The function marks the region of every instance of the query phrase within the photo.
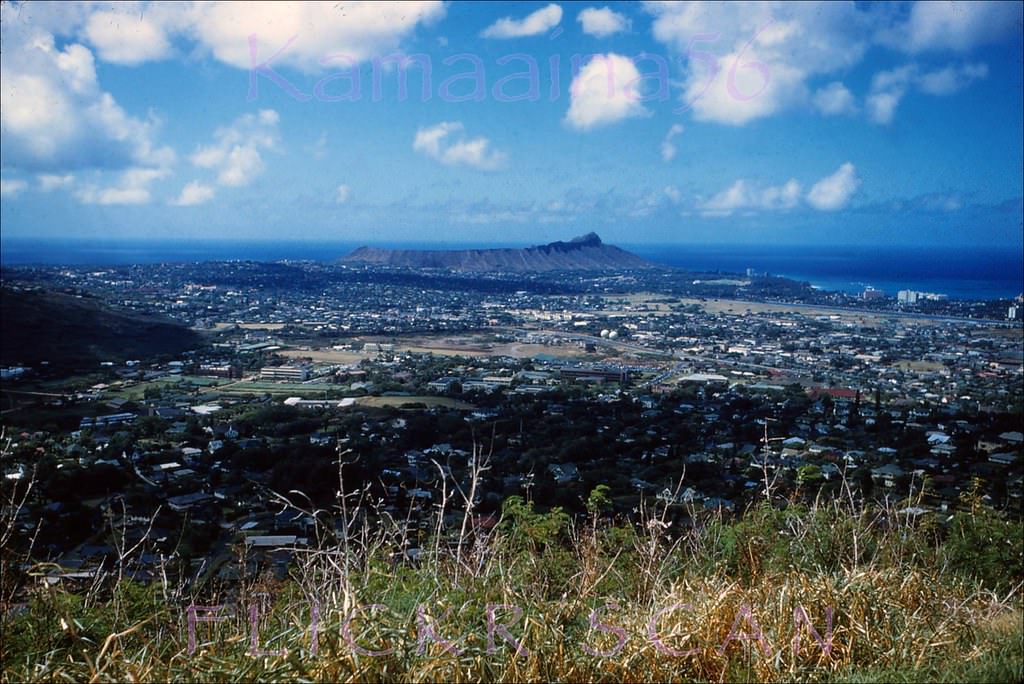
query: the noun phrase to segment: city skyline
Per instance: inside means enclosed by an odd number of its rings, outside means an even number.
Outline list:
[[[2,216],[6,238],[255,239],[536,244],[596,230],[609,243],[888,244],[986,244],[1018,249],[1022,243],[1022,60],[1020,3],[803,4],[431,3],[272,5],[117,4],[2,4]]]

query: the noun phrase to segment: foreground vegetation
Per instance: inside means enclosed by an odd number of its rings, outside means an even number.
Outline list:
[[[340,500],[336,519],[322,511],[306,511],[318,521],[309,549],[297,553],[285,580],[255,568],[238,582],[196,589],[166,576],[145,586],[125,579],[132,550],[107,575],[76,591],[59,583],[39,582],[49,568],[37,565],[22,573],[4,541],[3,681],[225,681],[282,680],[309,681],[1021,681],[1024,677],[1022,600],[1024,526],[982,506],[976,491],[951,518],[915,518],[899,506],[876,508],[848,499],[810,505],[779,501],[754,507],[736,522],[697,512],[684,530],[665,506],[640,507],[631,523],[607,519],[607,490],[598,486],[588,499],[589,518],[575,520],[559,509],[540,513],[519,496],[507,499],[497,525],[485,524],[469,510],[451,534],[437,527],[414,559],[400,552],[409,542],[408,526],[383,514],[371,520],[372,502]],[[474,501],[471,487],[448,494],[437,506]]]

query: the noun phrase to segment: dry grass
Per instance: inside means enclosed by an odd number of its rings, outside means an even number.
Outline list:
[[[325,591],[309,598],[293,586],[273,587],[280,600],[258,613],[260,651],[287,650],[287,655],[254,656],[250,612],[241,603],[225,622],[196,624],[198,646],[189,653],[185,611],[157,610],[147,618],[114,626],[104,638],[68,609],[53,623],[63,645],[46,652],[5,655],[4,680],[167,681],[171,680],[414,681],[831,681],[860,670],[895,670],[908,673],[980,659],[1022,639],[1020,607],[963,586],[951,588],[920,572],[903,573],[868,570],[831,576],[767,575],[747,586],[723,575],[684,576],[663,587],[650,602],[631,602],[627,596],[569,596],[541,602],[522,586],[483,585],[473,580],[452,586],[450,577],[428,577],[412,587],[399,579],[390,591],[359,586],[365,578],[355,577],[350,591]],[[523,648],[518,652],[493,629],[494,648],[488,648],[488,608],[495,603],[522,608],[518,621],[512,609],[495,610],[495,618]],[[313,654],[311,610],[317,604],[317,646]],[[595,623],[601,630],[587,629],[592,609]],[[828,608],[834,615],[831,634],[827,628]],[[445,641],[453,641],[461,652],[446,648]],[[357,653],[356,648],[388,654]]]
[[[112,575],[77,594],[61,587],[29,586],[24,611],[4,605],[3,681],[591,681],[1020,681],[1024,632],[1019,568],[1006,567],[996,592],[951,569],[949,556],[932,528],[910,524],[890,510],[861,510],[852,500],[812,506],[757,507],[739,523],[713,519],[674,536],[666,507],[644,503],[632,525],[599,519],[600,497],[590,497],[591,518],[575,522],[557,509],[543,514],[516,496],[505,502],[501,522],[492,529],[475,529],[475,490],[490,466],[489,455],[475,447],[468,482],[445,479],[436,506],[435,530],[415,564],[399,559],[410,541],[406,521],[383,513],[365,491],[340,498],[334,511],[306,510],[318,521],[308,549],[296,553],[289,580],[280,583],[261,573],[196,595],[165,577],[145,587]],[[194,642],[190,644],[189,606],[217,606],[219,610],[191,623]],[[462,520],[446,531],[439,520],[451,510]],[[967,519],[992,524],[992,518],[972,508]],[[344,452],[338,460],[339,490],[344,490]]]

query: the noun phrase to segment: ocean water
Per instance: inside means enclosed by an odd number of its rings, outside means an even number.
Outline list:
[[[651,260],[682,268],[743,273],[750,267],[756,272],[788,277],[827,290],[858,293],[870,286],[893,296],[902,289],[945,294],[954,299],[997,299],[1012,298],[1024,292],[1024,252],[1019,248],[966,247],[846,246],[763,246],[743,245],[669,246],[637,245],[630,250]]]
[[[3,265],[27,265],[31,264],[93,266],[239,260],[266,261],[291,260],[330,260],[344,255],[359,246],[354,243],[307,241],[254,241],[220,240],[178,241],[172,240],[66,241],[47,239],[3,239],[0,261]]]
[[[961,299],[989,299],[1012,298],[1024,292],[1024,255],[1019,247],[1002,249],[987,247],[887,247],[711,245],[619,245],[657,263],[699,271],[745,273],[747,269],[802,280],[822,289],[858,293],[871,286],[893,296],[900,288],[939,293]],[[275,261],[280,260],[330,261],[344,255],[364,243],[329,241],[91,241],[4,239],[0,251],[0,262],[4,265],[46,264],[51,265],[111,265],[231,260]],[[374,243],[378,246],[430,249],[480,248],[481,244]]]

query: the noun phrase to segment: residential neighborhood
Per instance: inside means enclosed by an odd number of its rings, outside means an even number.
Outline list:
[[[469,281],[463,276],[385,270],[368,279],[366,271],[315,265],[228,263],[222,269],[155,265],[93,271],[69,268],[26,271],[12,288],[61,287],[150,314],[168,315],[205,335],[197,348],[155,358],[109,360],[58,371],[56,362],[16,363],[4,368],[5,482],[34,484],[16,519],[19,537],[55,576],[84,577],[128,561],[125,548],[144,547],[123,570],[143,579],[170,571],[190,583],[227,580],[261,564],[285,575],[294,550],[307,543],[316,510],[327,510],[342,496],[360,497],[365,520],[404,520],[405,553],[414,558],[425,535],[460,525],[467,502],[442,500],[453,487],[466,492],[475,477],[474,516],[496,516],[510,495],[582,515],[589,492],[607,485],[615,514],[629,519],[645,499],[658,501],[685,527],[715,515],[737,515],[758,499],[812,500],[820,496],[853,496],[943,520],[974,490],[996,509],[1020,510],[1023,488],[1021,328],[1016,322],[825,305],[766,296],[736,299],[699,291],[653,294],[645,290],[654,276],[633,274]]]

